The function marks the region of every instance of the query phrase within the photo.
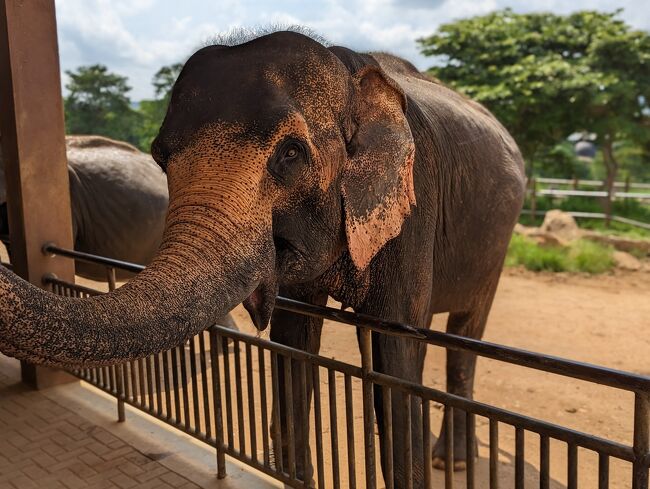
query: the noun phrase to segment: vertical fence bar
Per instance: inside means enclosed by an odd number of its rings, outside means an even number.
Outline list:
[[[386,489],[394,489],[394,471],[393,458],[394,452],[393,441],[392,418],[392,391],[390,387],[386,386],[382,386],[382,404],[384,416],[383,423],[383,427],[385,434],[384,438],[385,440],[384,445],[382,449],[384,453],[385,460],[384,465],[384,477],[386,485]],[[431,461],[429,459],[429,466]]]
[[[548,435],[540,435],[540,489],[550,489],[550,443]]]
[[[152,357],[150,356],[145,359],[146,365],[147,385],[149,410],[153,413],[154,407],[154,395],[152,365]]]
[[[355,453],[354,430],[354,416],[352,392],[352,380],[350,375],[344,374],[345,396],[347,439],[348,471],[348,475],[349,479],[348,486],[351,489],[356,489],[356,460]]]
[[[193,410],[194,433],[201,433],[200,405],[199,400],[199,384],[197,372],[197,358],[196,353],[195,337],[189,338],[190,375],[191,379]],[[202,382],[206,382],[204,378]]]
[[[116,378],[117,394],[117,406],[118,422],[124,422],[125,420],[124,392],[123,377],[123,365],[121,364],[117,366]]]
[[[319,367],[315,364],[311,364],[312,374],[312,379],[314,403],[314,418],[316,445],[317,470],[318,488],[321,489],[325,489],[324,472],[323,447],[322,426],[322,416],[321,401],[320,384]]]
[[[189,394],[188,390],[189,388],[189,384],[187,372],[187,367],[185,343],[183,343],[177,347],[180,359],[181,373],[181,380],[183,396],[183,411],[184,425],[187,433],[190,429],[190,417]]]
[[[531,214],[533,221],[534,222],[536,218],[537,200],[536,180],[533,176],[530,181],[531,193]]]
[[[649,477],[648,470],[649,472],[648,464],[650,460],[650,393],[646,392],[636,392],[635,397],[634,420],[634,442],[633,446],[635,457],[635,461],[633,465],[633,484],[632,489],[648,489]]]
[[[107,267],[106,270],[107,276],[108,290],[112,292],[116,289],[116,275],[115,268],[111,267]]]
[[[147,403],[146,391],[145,382],[145,362],[143,358],[138,359],[139,384],[139,388],[141,397],[141,404],[144,409],[146,409]]]
[[[234,339],[233,342],[234,357],[235,377],[235,387],[237,411],[238,434],[239,442],[239,450],[241,454],[246,454],[246,448],[244,418],[242,383],[243,383],[241,368],[240,347],[238,340]]]
[[[180,387],[178,369],[178,355],[177,348],[171,348],[171,358],[172,378],[174,398],[174,409],[175,423],[180,424],[181,422],[181,412],[180,391]]]
[[[273,450],[276,470],[278,473],[282,473],[284,468],[284,463],[282,451],[282,441],[281,420],[279,390],[279,379],[278,354],[272,350],[271,355],[272,383],[272,396],[273,404],[272,413],[273,417],[272,424],[272,432]]]
[[[162,386],[161,375],[160,368],[161,370],[160,359],[161,354],[155,354],[154,357],[154,373],[156,396],[156,407],[157,413],[159,417],[161,416],[163,411],[162,400]]]
[[[525,433],[523,428],[517,427],[515,429],[515,489],[524,489],[525,451]]]
[[[163,381],[165,393],[165,418],[169,420],[172,415],[172,403],[171,405],[172,388],[170,380],[170,359],[171,353],[169,350],[161,353],[162,361],[163,377]]]
[[[301,386],[300,407],[300,420],[302,436],[301,442],[302,446],[303,468],[303,480],[305,487],[309,487],[311,481],[307,480],[308,468],[311,462],[310,453],[309,419],[309,405],[308,400],[309,384],[312,380],[307,378],[306,367],[307,369],[306,361],[302,360],[299,363],[299,385]]]
[[[226,475],[226,471],[224,445],[223,415],[223,410],[221,394],[221,380],[218,357],[219,341],[219,337],[215,328],[211,327],[209,331],[212,387],[215,413],[215,435],[216,447],[217,469],[217,479],[223,479]],[[225,342],[227,347],[227,339]]]
[[[578,450],[577,445],[571,443],[567,447],[568,451],[567,484],[567,489],[577,489],[578,485],[577,480]]]
[[[138,378],[136,370],[136,363],[137,362],[133,361],[129,363],[129,367],[131,376],[130,381],[131,379],[131,394],[132,402],[136,403],[138,399],[139,392],[138,391]]]
[[[599,453],[598,476],[598,489],[609,489],[609,456]]]
[[[335,371],[328,368],[328,387],[329,401],[330,423],[331,446],[332,468],[333,485],[335,489],[340,488],[340,474],[339,461],[338,438],[337,410],[336,391],[336,384]]]
[[[202,392],[204,412],[205,430],[205,434],[206,440],[210,440],[212,437],[212,421],[209,398],[209,385],[207,365],[207,361],[206,357],[207,353],[205,345],[205,335],[203,331],[198,335],[199,343],[200,367],[202,382]]]
[[[261,421],[263,453],[263,462],[266,467],[270,467],[271,463],[270,460],[268,415],[267,392],[266,380],[265,351],[261,346],[258,346],[258,362],[260,393]]]
[[[424,487],[426,489],[430,489],[432,482],[432,462],[431,460],[432,452],[430,418],[430,401],[427,399],[422,399],[422,435],[423,439]]]
[[[227,440],[228,448],[233,449],[234,447],[234,435],[232,411],[232,396],[231,387],[230,364],[228,342],[228,338],[219,335],[222,341],[222,355],[224,367],[224,386],[225,394],[226,412]]]
[[[364,451],[366,478],[366,489],[376,489],[376,484],[375,441],[374,432],[374,407],[373,384],[367,377],[373,370],[372,359],[372,350],[371,331],[366,328],[359,328],[360,351],[361,355],[362,373],[363,407],[364,433]]]
[[[445,409],[444,424],[445,422],[445,450],[446,454],[445,467],[445,489],[453,489],[454,483],[454,442],[453,444],[454,424],[453,420],[454,414],[454,408],[446,404]]]
[[[476,451],[475,416],[473,413],[467,412],[466,415],[466,471],[466,485],[467,489],[474,489],[475,485],[475,460],[478,455]]]
[[[287,432],[288,472],[291,479],[296,479],[296,464],[295,435],[293,411],[293,387],[292,364],[291,357],[285,355],[283,358],[285,393],[285,404]]]
[[[489,485],[490,489],[498,489],[499,487],[498,465],[499,445],[498,421],[491,419],[489,421],[489,477],[490,483]]]
[[[252,347],[250,343],[246,343],[245,349],[246,363],[246,373],[247,383],[249,420],[251,459],[256,462],[258,462],[257,448],[257,433],[256,426],[255,403],[253,376]]]

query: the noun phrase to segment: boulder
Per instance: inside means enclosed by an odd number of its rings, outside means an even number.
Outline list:
[[[550,234],[562,243],[567,243],[573,241],[582,237],[582,233],[575,220],[574,217],[567,213],[557,209],[547,211],[542,225],[539,229],[540,233],[545,234]]]

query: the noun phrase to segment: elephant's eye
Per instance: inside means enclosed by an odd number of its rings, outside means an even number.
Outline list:
[[[284,156],[285,159],[291,159],[295,158],[298,154],[299,149],[294,145],[293,145],[286,149]]]
[[[303,169],[301,162],[307,159],[307,154],[304,145],[300,142],[293,140],[289,140],[280,146],[276,152],[276,155],[268,162],[268,171],[275,179],[285,184],[290,184]]]

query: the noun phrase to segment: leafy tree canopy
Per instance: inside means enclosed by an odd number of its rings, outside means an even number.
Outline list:
[[[137,143],[135,132],[139,119],[138,114],[132,109],[128,93],[131,89],[125,77],[109,72],[106,66],[98,64],[96,65],[79,67],[76,71],[66,71],[70,81],[66,84],[69,94],[65,100],[66,129],[68,133],[77,134],[97,134],[131,142]]]
[[[619,11],[611,13],[584,11],[565,16],[548,13],[517,14],[508,9],[481,16],[442,25],[434,35],[418,40],[423,54],[437,57],[443,62],[429,71],[444,82],[486,105],[512,133],[529,163],[541,151],[547,151],[579,128],[598,133],[599,144],[604,145],[623,138],[635,140],[642,144],[648,136],[650,77],[650,38],[646,32],[635,31],[618,18]]]

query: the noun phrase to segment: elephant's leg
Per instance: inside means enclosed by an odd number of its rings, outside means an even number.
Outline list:
[[[280,412],[273,412],[271,428],[276,464],[281,464],[285,472],[290,473],[290,460],[295,464],[297,477],[302,480],[312,481],[313,471],[309,446],[309,410],[313,387],[311,380],[311,371],[303,362],[291,361],[291,392],[292,402],[290,406],[287,405],[288,380],[285,376],[285,356],[278,355],[277,367]],[[323,320],[276,309],[272,314],[270,340],[315,354],[319,351]],[[294,288],[280,288],[280,295],[313,304],[326,305],[328,293],[320,291],[306,291]],[[290,407],[293,420],[292,424],[295,449],[290,452],[289,440],[288,407]],[[306,396],[307,417],[303,416],[303,400]],[[281,447],[275,446],[278,430],[281,440]],[[301,378],[301,369],[306,374]]]
[[[465,351],[447,350],[446,383],[447,381],[447,392],[471,399],[473,395],[473,390],[476,362],[476,355]],[[447,332],[475,339],[482,339],[491,303],[491,299],[488,305],[475,308],[467,312],[458,312],[450,313],[447,325]],[[466,413],[457,409],[453,412],[453,440],[454,470],[464,470],[466,466],[467,455],[466,434]],[[445,422],[443,422],[439,437],[433,449],[433,466],[438,469],[445,469],[445,441],[447,434],[445,428]],[[472,453],[476,456],[477,446],[472,447]]]
[[[375,385],[375,409],[380,439],[380,447],[381,461],[384,478],[387,478],[388,455],[392,455],[393,477],[393,488],[398,489],[407,487],[406,477],[410,465],[414,488],[423,488],[424,466],[422,426],[422,400],[416,396],[408,396],[397,389],[391,389],[392,446],[387,444],[387,436],[384,403],[385,388]],[[421,383],[424,358],[426,351],[426,345],[412,340],[373,333],[373,369],[383,373],[417,383]],[[406,436],[408,425],[407,406],[410,406],[410,422],[411,440]],[[406,458],[406,446],[410,442],[411,463]],[[428,456],[425,463],[429,463]]]

